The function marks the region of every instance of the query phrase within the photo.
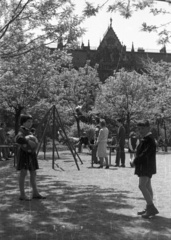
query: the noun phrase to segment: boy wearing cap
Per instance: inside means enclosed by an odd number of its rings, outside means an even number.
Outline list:
[[[159,213],[153,203],[153,192],[151,184],[151,179],[153,174],[156,174],[156,146],[154,138],[151,132],[150,131],[150,126],[149,121],[142,121],[137,123],[137,125],[139,133],[140,133],[141,139],[140,143],[137,148],[136,156],[133,162],[135,166],[135,174],[138,175],[139,179],[139,187],[142,193],[147,204],[145,209],[142,211],[138,212],[138,215],[142,215],[143,218],[148,218],[153,216]]]
[[[30,115],[21,115],[20,121],[20,125],[21,125],[18,133],[16,136],[16,141],[19,145],[18,155],[17,168],[20,172],[19,178],[20,200],[30,200],[30,198],[27,198],[25,194],[25,187],[24,189],[25,178],[27,174],[28,169],[30,173],[30,182],[33,190],[33,194],[32,198],[35,199],[45,199],[45,197],[41,196],[38,191],[36,181],[36,170],[39,169],[36,152],[35,153],[36,148],[32,148],[37,144],[32,142],[29,138],[31,134],[30,129],[31,128],[33,123],[32,116]]]

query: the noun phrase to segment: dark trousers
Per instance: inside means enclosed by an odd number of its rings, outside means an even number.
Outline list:
[[[116,157],[115,164],[120,165],[120,161],[121,159],[121,164],[124,165],[125,165],[125,155],[124,146],[119,146],[116,150]]]
[[[92,149],[92,163],[98,164],[96,163],[98,163],[98,159],[96,155],[97,151],[97,146],[93,146]]]

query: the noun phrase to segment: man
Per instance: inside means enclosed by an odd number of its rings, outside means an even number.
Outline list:
[[[116,154],[115,167],[119,167],[120,163],[120,159],[121,161],[121,167],[125,167],[125,152],[124,148],[125,144],[125,129],[122,123],[122,120],[121,119],[117,119],[117,121],[116,125],[118,126],[117,137],[117,145]]]
[[[153,203],[153,192],[151,184],[151,179],[153,174],[156,174],[156,147],[155,140],[151,132],[150,131],[150,126],[149,121],[142,121],[137,124],[137,125],[141,138],[140,144],[138,145],[135,159],[134,159],[133,163],[135,166],[135,174],[138,175],[139,179],[139,187],[147,204],[145,210],[138,212],[138,215],[142,215],[143,218],[149,218],[159,213]]]

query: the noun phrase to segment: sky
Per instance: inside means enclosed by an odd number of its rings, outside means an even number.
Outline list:
[[[149,10],[145,10],[136,12],[132,15],[134,16],[129,19],[125,19],[117,13],[107,13],[106,10],[109,3],[112,3],[112,0],[106,5],[102,11],[95,16],[91,17],[86,20],[82,26],[86,29],[85,35],[80,39],[80,43],[88,44],[88,39],[90,42],[90,46],[92,49],[98,47],[100,42],[103,38],[110,24],[110,18],[112,18],[112,26],[115,32],[121,43],[127,47],[127,51],[131,49],[133,42],[135,50],[140,47],[146,50],[151,51],[158,51],[163,47],[157,44],[157,33],[149,33],[140,31],[143,22],[153,25],[159,25],[166,23],[170,21],[170,15],[166,14],[167,15],[155,16],[155,17],[151,14],[149,14]],[[81,15],[82,10],[85,5],[86,0],[73,0],[76,5],[76,14]],[[169,7],[171,11],[171,4],[170,7],[167,3],[159,2],[161,3],[156,3],[159,8],[163,8],[167,9]],[[96,6],[97,4],[102,5],[106,0],[88,0]],[[171,44],[166,45],[166,49],[171,51]],[[167,26],[167,30],[171,30],[171,24]]]

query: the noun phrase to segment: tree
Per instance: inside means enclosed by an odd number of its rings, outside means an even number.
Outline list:
[[[60,75],[56,77],[56,81],[54,78],[54,85],[51,86],[54,90],[54,95],[59,97],[58,98],[59,103],[60,101],[61,106],[65,106],[66,110],[66,111],[71,110],[71,112],[77,124],[78,134],[79,136],[80,134],[80,121],[87,122],[90,115],[90,113],[94,105],[95,99],[100,85],[100,81],[97,74],[97,67],[93,68],[89,66],[89,63],[87,63],[84,68],[81,68],[78,70],[72,68],[67,68],[62,71]],[[81,106],[82,112],[83,110],[83,115],[79,116],[76,111],[77,106]],[[60,92],[56,92],[59,88],[60,85]]]
[[[156,124],[157,119],[160,119],[160,125],[166,130],[167,125],[171,120],[171,109],[170,105],[171,97],[171,63],[161,62],[155,63],[149,59],[149,61],[145,61],[144,66],[147,72],[141,75],[135,72],[127,72],[122,69],[112,77],[109,77],[103,85],[101,91],[97,97],[95,106],[97,110],[101,112],[102,115],[107,116],[113,120],[120,116],[126,123],[128,134],[131,124],[135,121],[142,118],[146,118],[150,120],[151,123]]]
[[[164,128],[165,134],[165,141],[167,140],[166,133],[167,129],[168,131],[168,126],[171,122],[171,108],[170,104],[171,100],[171,64],[163,61],[155,63],[150,58],[149,60],[144,62],[144,67],[148,73],[151,85],[151,93],[153,96],[153,98],[151,98],[151,103],[153,110],[154,120],[157,125],[158,131],[158,136],[160,127]]]
[[[71,61],[71,57],[64,51],[57,50],[53,52],[44,45],[44,38],[38,38],[34,41],[29,41],[32,34],[27,32],[25,28],[27,25],[32,24],[31,18],[33,9],[31,7],[30,18],[28,19],[23,17],[24,11],[26,8],[22,8],[22,15],[20,12],[20,17],[18,16],[12,21],[11,21],[2,37],[0,41],[1,48],[0,69],[0,75],[1,87],[0,89],[1,107],[14,113],[15,117],[15,130],[17,133],[19,117],[22,111],[29,111],[34,106],[39,106],[41,102],[45,102],[44,99],[51,105],[57,98],[53,93],[53,82],[54,78],[61,74],[62,66],[67,66]],[[16,1],[12,1],[9,12],[9,17],[16,5]],[[45,5],[41,11],[52,11],[52,6]],[[50,20],[45,16],[41,23],[47,27],[46,22]],[[72,34],[70,33],[71,44],[74,40],[74,33],[75,29]],[[59,30],[63,31],[61,23],[58,24]],[[69,1],[62,1],[61,4],[67,3]],[[60,1],[58,1],[58,9],[60,6]],[[27,1],[27,7],[29,3],[33,1]],[[34,7],[38,8],[37,2]],[[37,27],[36,22],[33,28]],[[40,15],[36,16],[39,20]],[[40,1],[41,3],[45,3],[45,1]],[[67,25],[65,31],[68,31]],[[24,1],[20,1],[19,5]],[[57,4],[53,0],[52,3]],[[66,18],[65,14],[62,18]],[[73,38],[71,39],[71,34]],[[72,8],[71,13],[72,15]]]
[[[17,132],[18,127],[18,123],[21,112],[25,111],[29,111],[33,106],[44,99],[49,103],[49,105],[53,102],[53,98],[51,95],[51,86],[54,76],[59,74],[61,67],[62,63],[66,63],[67,59],[61,59],[64,53],[57,51],[53,54],[43,45],[37,49],[35,45],[35,50],[27,53],[27,54],[20,56],[16,56],[15,58],[5,59],[1,60],[0,76],[1,84],[0,91],[1,107],[11,111],[15,114],[15,131]]]
[[[108,78],[103,85],[101,91],[96,100],[96,109],[101,112],[101,114],[108,116],[113,120],[119,117],[126,121],[127,131],[129,133],[131,123],[133,124],[136,120],[142,117],[143,115],[148,113],[148,107],[150,107],[150,99],[151,101],[150,93],[146,90],[148,90],[148,77],[145,75],[141,75],[134,71],[132,72],[127,72],[123,69],[122,69],[113,76]]]
[[[86,2],[86,6],[84,10],[83,9],[84,16],[88,17],[95,16],[102,8],[108,4],[107,9],[108,12],[119,12],[121,16],[125,18],[129,18],[137,11],[141,11],[147,8],[149,9],[150,13],[154,15],[155,16],[161,14],[166,14],[170,15],[171,13],[171,0],[143,0],[137,1],[125,0],[121,1],[115,0],[106,0],[101,5],[99,4],[95,6],[89,1]],[[158,43],[162,45],[169,43],[170,36],[170,31],[165,28],[170,24],[171,24],[171,21],[167,22],[164,22],[157,26],[158,25],[152,24],[154,25],[149,25],[146,22],[142,23],[142,31],[150,32],[154,32],[152,31],[158,32],[159,40],[158,38]],[[158,7],[157,3],[158,3],[162,2],[164,7],[165,8]]]
[[[83,32],[83,28],[80,28],[80,23],[82,22],[82,18],[80,18],[76,15],[74,15],[74,6],[70,0],[36,0],[38,1],[30,0],[2,0],[0,3],[0,57],[3,58],[12,57],[26,53],[31,50],[36,46],[37,48],[40,40],[48,44],[51,42],[57,42],[62,38],[64,43],[68,46],[73,45],[77,43],[77,37],[81,36]],[[17,23],[15,22],[22,22],[23,30],[23,34],[25,37],[27,45],[22,45],[18,48],[13,49],[13,42],[10,36],[11,27]],[[14,34],[18,34],[17,30]]]

